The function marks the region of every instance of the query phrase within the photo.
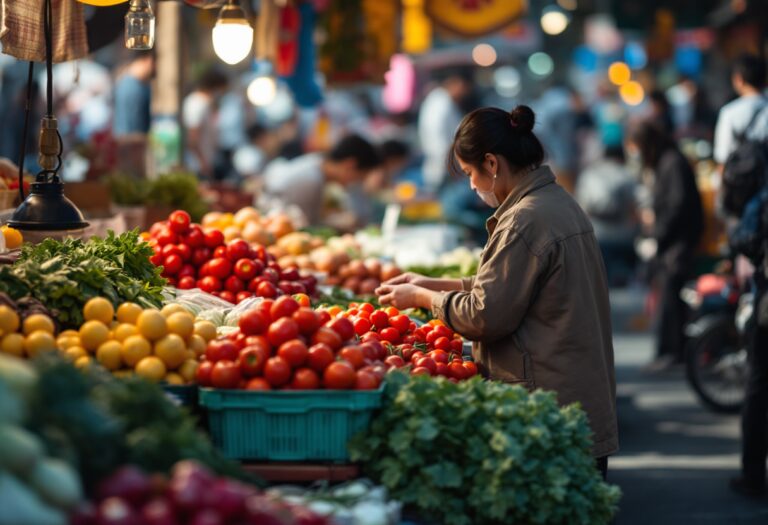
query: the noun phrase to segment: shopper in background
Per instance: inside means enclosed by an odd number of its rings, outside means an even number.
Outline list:
[[[650,114],[648,118],[659,124],[665,132],[671,136],[675,136],[675,126],[673,118],[672,109],[665,93],[660,90],[654,90],[649,94],[650,108]]]
[[[447,173],[446,159],[449,153],[454,134],[463,117],[464,111],[462,105],[472,92],[472,80],[471,71],[464,69],[452,69],[445,72],[439,86],[435,87],[427,96],[422,103],[419,111],[418,124],[418,132],[421,148],[424,154],[423,175],[423,182],[426,189],[433,192],[438,191],[446,179]]]
[[[768,119],[758,119],[758,113],[765,108],[768,102],[762,93],[766,83],[766,66],[764,60],[754,55],[745,54],[738,58],[734,64],[732,75],[732,85],[739,97],[726,105],[720,111],[715,130],[713,159],[722,167],[731,153],[735,151],[744,137],[753,140],[768,140]]]
[[[625,147],[629,155],[639,156],[642,166],[653,174],[653,217],[650,226],[652,238],[655,242],[654,273],[660,296],[656,340],[656,360],[650,365],[649,370],[662,369],[684,360],[684,342],[685,306],[679,295],[687,279],[691,277],[695,252],[700,240],[703,229],[703,217],[702,204],[693,169],[672,138],[657,121],[646,120],[631,130]]]
[[[361,186],[370,172],[381,164],[379,153],[369,142],[357,135],[344,136],[328,153],[309,153],[291,160],[277,159],[268,166],[264,175],[264,195],[260,206],[265,207],[277,205],[287,206],[294,205],[301,210],[308,224],[317,225],[322,223],[325,190],[328,183],[334,183],[349,191],[354,190],[355,186]],[[347,203],[347,210],[358,215],[355,219],[364,220],[356,211],[351,209],[351,203]]]
[[[113,134],[117,137],[126,135],[139,134],[146,135],[150,130],[151,94],[150,82],[155,73],[155,63],[154,52],[150,51],[135,51],[131,52],[129,61],[117,79],[114,91]]]
[[[195,89],[185,98],[182,109],[183,115],[183,123],[186,130],[186,162],[188,167],[204,178],[210,179],[214,178],[214,164],[218,150],[218,100],[224,95],[229,84],[227,76],[215,69],[210,69],[201,76]]]
[[[572,197],[556,183],[550,167],[542,165],[545,151],[533,131],[535,116],[528,106],[518,106],[511,113],[497,108],[482,108],[467,115],[456,133],[452,148],[454,169],[465,174],[469,184],[490,207],[497,209],[487,223],[489,235],[476,276],[469,279],[433,279],[409,273],[391,280],[377,290],[381,303],[401,308],[419,307],[431,309],[434,316],[474,342],[473,355],[485,378],[555,391],[561,404],[580,402],[587,414],[593,433],[593,453],[604,476],[607,469],[607,456],[619,450],[615,406],[615,378],[608,287],[603,263],[590,221]]]

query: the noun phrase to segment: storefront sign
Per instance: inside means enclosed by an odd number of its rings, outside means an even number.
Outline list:
[[[525,14],[528,7],[528,0],[425,0],[425,11],[436,25],[454,33],[465,36],[478,36],[494,32],[507,26]]]

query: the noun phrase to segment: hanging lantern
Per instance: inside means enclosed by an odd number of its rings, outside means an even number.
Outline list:
[[[149,0],[131,0],[128,12],[125,16],[125,44],[126,48],[136,50],[148,50],[153,48],[155,36],[155,16],[151,8]]]
[[[218,19],[212,31],[212,41],[215,53],[224,62],[231,65],[239,63],[249,55],[252,48],[254,31],[247,19],[244,11],[237,0],[231,0],[221,9]]]

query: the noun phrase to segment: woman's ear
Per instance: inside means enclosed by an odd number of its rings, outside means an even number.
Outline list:
[[[499,166],[497,157],[493,154],[487,153],[484,160],[484,166],[491,174],[495,175],[498,171]]]

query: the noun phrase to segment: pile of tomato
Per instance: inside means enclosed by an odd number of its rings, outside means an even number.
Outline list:
[[[145,237],[156,253],[149,259],[154,265],[163,267],[162,275],[167,278],[170,285],[183,289],[198,288],[233,303],[237,303],[254,296],[273,298],[286,294],[306,293],[312,295],[316,292],[317,279],[311,275],[301,275],[297,268],[281,268],[263,246],[249,243],[241,239],[225,243],[224,234],[217,229],[203,229],[200,225],[192,223],[188,213],[178,210],[171,213],[167,221],[155,223]]]

